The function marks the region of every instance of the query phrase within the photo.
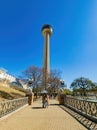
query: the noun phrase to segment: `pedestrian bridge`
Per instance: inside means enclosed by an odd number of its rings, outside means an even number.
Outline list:
[[[75,112],[68,108],[63,106],[64,105],[59,105],[58,101],[53,99],[51,99],[50,102],[50,104],[48,108],[42,108],[42,105],[41,100],[38,100],[34,102],[31,106],[27,106],[4,119],[1,118],[0,123],[0,130],[87,130],[89,126],[89,129],[96,130],[97,128],[96,122],[95,124],[93,121],[93,123],[88,120],[84,117]],[[82,123],[83,122],[85,123]]]

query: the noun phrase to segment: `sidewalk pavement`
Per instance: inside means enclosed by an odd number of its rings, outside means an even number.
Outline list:
[[[39,101],[35,101],[32,106],[28,106],[17,112],[3,120],[0,121],[0,130],[85,130],[87,129],[83,126],[67,113],[63,110],[57,105],[55,104],[58,104],[58,101],[54,100],[50,100],[50,106],[48,108],[44,108],[40,107],[42,106],[40,99]]]

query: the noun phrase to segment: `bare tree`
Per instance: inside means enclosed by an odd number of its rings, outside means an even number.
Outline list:
[[[33,92],[37,94],[39,91],[40,93],[42,89],[43,91],[44,86],[42,86],[43,84],[43,76],[42,78],[43,74],[43,69],[39,68],[35,66],[32,66],[28,67],[23,73],[24,75],[24,79],[27,79],[24,81],[27,81],[30,87],[31,85]],[[52,94],[53,93],[57,93],[59,88],[60,88],[60,84],[59,86],[61,77],[61,72],[57,70],[51,70],[49,75],[47,77],[49,78],[46,78],[46,86],[47,84],[46,88],[48,92]]]
[[[38,89],[40,82],[41,84],[42,76],[42,70],[39,68],[35,66],[31,66],[27,68],[23,73],[24,74],[26,79],[28,80],[28,84],[30,84],[32,86],[33,92],[38,93],[36,92],[40,89]]]
[[[60,86],[60,84],[59,86],[60,82],[61,72],[57,70],[51,70],[50,76],[48,80],[48,85],[49,83],[48,88],[49,93],[53,94],[51,93],[57,93]]]

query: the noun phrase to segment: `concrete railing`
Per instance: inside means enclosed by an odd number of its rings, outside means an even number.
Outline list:
[[[77,99],[73,97],[69,96],[64,96],[64,94],[61,98],[63,102],[64,103],[60,103],[63,104],[67,107],[68,107],[82,115],[95,122],[97,122],[97,101],[90,101],[82,99]]]
[[[28,102],[28,97],[23,97],[25,98],[22,98],[11,100],[0,102],[0,118],[10,113],[23,106],[27,104]]]

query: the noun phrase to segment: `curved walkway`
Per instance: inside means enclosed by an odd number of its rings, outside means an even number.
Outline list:
[[[50,102],[50,106],[47,108],[41,108],[41,101],[36,101],[32,106],[28,106],[25,108],[17,112],[5,119],[0,121],[0,130],[85,130],[87,129],[83,126],[67,113],[63,110],[57,105],[55,105],[59,103],[55,100],[51,100]]]

